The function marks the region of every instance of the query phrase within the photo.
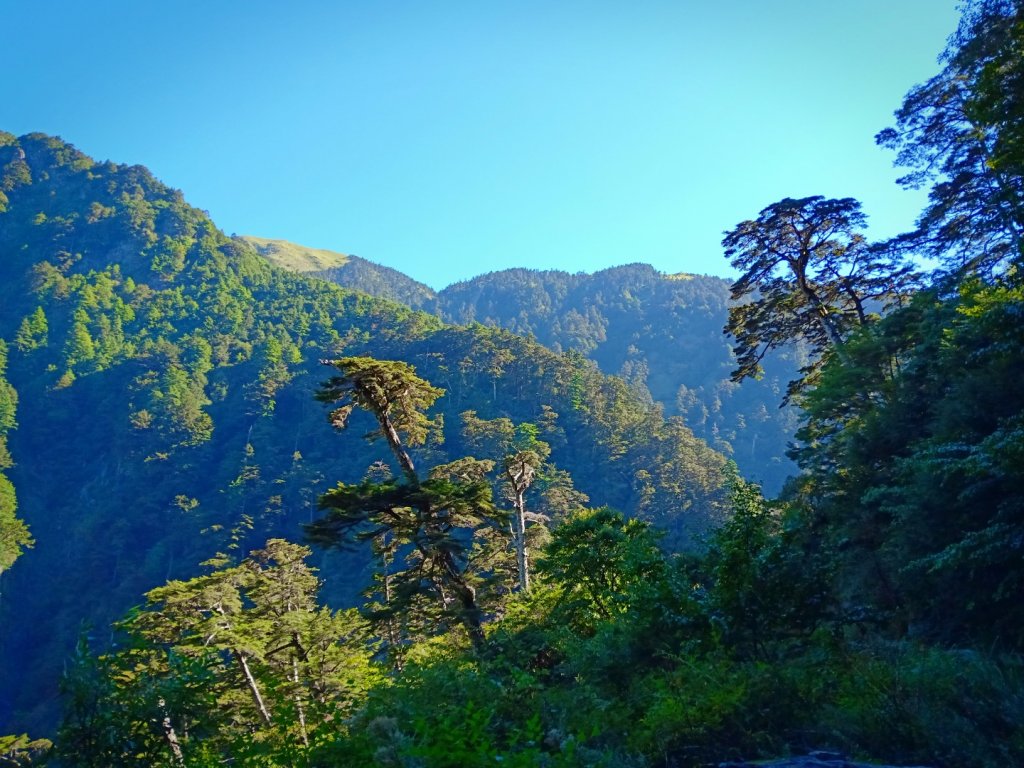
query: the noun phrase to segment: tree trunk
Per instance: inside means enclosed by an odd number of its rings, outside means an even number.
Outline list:
[[[519,585],[520,591],[528,591],[530,587],[528,554],[526,544],[526,521],[525,494],[532,482],[535,468],[525,458],[524,454],[520,453],[511,459],[506,466],[505,473],[514,496],[513,543],[516,550]]]
[[[414,484],[418,483],[418,479],[412,459],[401,443],[401,439],[390,419],[383,411],[375,412],[384,436],[408,480]]]
[[[294,700],[296,705],[299,721],[301,738],[304,745],[308,750],[309,744],[305,714],[300,693],[300,680],[297,660],[293,654],[292,659],[292,681],[296,687],[294,695]]]
[[[165,738],[172,753],[172,761],[174,765],[180,766],[184,766],[184,759],[182,750],[171,720],[169,713],[167,712],[165,699],[158,699],[158,704],[161,714],[161,727]]]
[[[474,649],[478,651],[483,648],[485,639],[482,627],[482,615],[476,600],[476,590],[466,582],[463,574],[459,571],[451,553],[445,552],[442,556],[441,560],[449,582],[457,595],[462,608],[460,617],[467,630]]]
[[[236,649],[232,649],[232,653],[241,668],[251,695],[263,722],[268,727],[272,725],[272,718],[262,698],[257,682],[250,669],[245,655],[240,651]]]
[[[827,306],[808,283],[804,275],[800,275],[798,281],[801,291],[815,310],[822,328],[833,347],[838,348],[842,343],[842,337]]]
[[[520,590],[529,592],[530,586],[528,564],[528,554],[526,545],[525,492],[525,488],[520,487],[515,489],[515,518],[516,526],[514,534],[514,542],[516,549]]]

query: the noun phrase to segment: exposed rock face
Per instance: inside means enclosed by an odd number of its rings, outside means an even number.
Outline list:
[[[824,751],[814,751],[805,756],[793,757],[775,760],[751,762],[729,762],[719,764],[719,768],[895,768],[897,767],[849,761],[843,754]]]

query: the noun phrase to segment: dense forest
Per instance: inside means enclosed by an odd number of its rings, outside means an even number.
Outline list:
[[[667,418],[648,385],[602,373],[584,349],[521,326],[536,339],[478,323],[451,326],[433,314],[270,265],[256,243],[230,238],[142,168],[95,162],[56,137],[0,135],[0,545],[2,677],[0,759],[12,765],[105,766],[699,766],[827,748],[865,759],[934,766],[1004,766],[1024,763],[1024,388],[1024,280],[1024,5],[1018,0],[971,0],[933,78],[911,89],[878,140],[907,171],[900,183],[931,192],[914,231],[885,242],[870,242],[856,199],[783,198],[725,233],[723,251],[739,274],[723,324],[734,355],[731,379],[740,389],[762,376],[768,356],[789,350],[792,377],[777,393],[800,418],[791,456],[799,470],[772,499],[690,430],[684,409]]]
[[[601,371],[621,377],[641,396],[660,405],[666,414],[682,416],[693,433],[736,462],[744,477],[757,481],[768,493],[775,494],[796,468],[785,454],[799,424],[796,409],[779,404],[788,384],[808,360],[806,345],[798,343],[773,351],[764,362],[764,374],[739,386],[730,376],[735,364],[728,338],[722,334],[730,300],[730,283],[722,278],[681,273],[665,275],[644,264],[629,264],[592,274],[516,269],[493,272],[434,291],[404,275],[356,256],[333,254],[283,242],[240,237],[275,264],[435,314],[449,323],[482,323],[530,336],[556,352],[576,351],[596,363]]]
[[[3,139],[5,202],[0,239],[4,243],[2,337],[11,339],[7,376],[19,403],[6,422],[28,425],[8,433],[13,465],[6,470],[15,487],[21,517],[29,523],[37,549],[5,578],[4,686],[19,693],[3,703],[33,722],[51,717],[61,664],[85,627],[104,627],[135,604],[143,592],[172,577],[189,575],[217,552],[245,552],[274,535],[302,536],[298,526],[314,517],[317,497],[334,481],[360,479],[377,457],[353,435],[335,439],[313,393],[325,374],[319,359],[360,352],[409,361],[445,391],[433,439],[417,450],[434,462],[469,452],[463,414],[535,426],[551,450],[535,489],[539,509],[587,496],[665,525],[684,543],[723,515],[726,460],[701,442],[677,419],[668,419],[619,380],[602,375],[581,356],[557,355],[526,339],[483,327],[447,327],[431,316],[272,268],[252,250],[229,240],[203,215],[141,168],[94,162],[57,138],[36,135]],[[331,600],[351,604],[362,585],[367,559],[354,555],[338,559],[331,582]]]

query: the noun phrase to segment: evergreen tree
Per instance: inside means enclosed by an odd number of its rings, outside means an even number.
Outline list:
[[[14,338],[14,346],[21,352],[29,352],[47,344],[48,340],[48,325],[45,313],[42,307],[36,307],[35,311],[30,315],[24,318],[18,329]]]
[[[468,565],[468,553],[474,532],[496,517],[489,486],[483,481],[460,482],[436,476],[421,481],[407,447],[424,444],[434,423],[424,413],[443,392],[417,376],[407,363],[354,356],[329,362],[343,372],[323,385],[316,396],[326,403],[342,403],[331,414],[331,423],[343,429],[356,406],[366,410],[376,419],[379,428],[368,437],[383,437],[402,470],[402,480],[365,481],[358,485],[339,484],[321,497],[320,505],[328,514],[306,527],[312,541],[337,546],[352,537],[373,539],[387,533],[397,547],[409,550],[405,557],[407,568],[394,576],[398,595],[390,610],[397,611],[424,595],[432,597],[445,615],[455,610],[475,647],[483,646],[482,613]]]
[[[876,307],[893,301],[904,293],[911,271],[888,254],[870,247],[861,231],[867,222],[858,202],[852,199],[826,199],[819,196],[800,199],[785,199],[762,210],[756,220],[743,221],[722,240],[726,256],[742,274],[732,286],[733,305],[724,331],[734,336],[738,367],[732,374],[733,382],[762,375],[761,362],[770,351],[802,339],[808,344],[813,360],[802,369],[803,379],[791,384],[790,395],[817,372],[823,354],[840,346],[852,328],[868,324]]]
[[[939,257],[950,273],[972,272],[988,276],[1004,273],[1010,264],[1020,265],[1024,254],[1024,157],[1021,126],[1024,120],[1024,7],[1019,0],[967,0],[958,30],[942,56],[943,69],[928,81],[911,89],[896,114],[896,125],[877,134],[878,143],[897,152],[896,163],[911,170],[898,181],[907,188],[919,188],[930,183],[929,204],[917,222],[917,230],[898,239],[898,245]]]
[[[0,338],[0,577],[23,552],[24,548],[32,546],[34,542],[25,523],[16,516],[17,503],[14,486],[3,472],[13,465],[7,446],[7,433],[16,426],[17,393],[5,377],[7,362],[7,344]]]
[[[552,481],[561,480],[566,483],[565,494],[571,493],[571,480],[560,476],[557,469],[547,461],[551,451],[550,446],[539,438],[539,428],[533,423],[514,424],[507,418],[489,420],[479,419],[473,410],[462,413],[464,435],[475,447],[494,457],[494,462],[500,467],[502,491],[513,506],[511,540],[516,559],[517,586],[520,591],[530,590],[530,550],[546,539],[546,524],[552,519],[543,510],[527,510],[527,494],[536,480],[548,480],[546,491],[552,491]]]

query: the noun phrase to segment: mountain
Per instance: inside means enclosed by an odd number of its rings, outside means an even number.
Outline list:
[[[0,691],[0,731],[45,733],[53,722],[60,669],[81,635],[100,648],[111,636],[104,629],[139,600],[141,593],[172,578],[187,578],[218,551],[235,558],[275,536],[302,538],[301,524],[317,517],[316,498],[335,481],[357,482],[378,454],[359,437],[373,425],[353,418],[354,429],[335,435],[312,395],[325,376],[320,360],[360,354],[412,362],[419,375],[447,391],[436,409],[446,425],[444,444],[434,441],[415,453],[421,467],[473,452],[459,431],[461,412],[536,424],[556,466],[568,472],[593,505],[607,504],[663,525],[681,545],[723,515],[727,459],[695,437],[680,419],[667,418],[621,379],[605,375],[576,351],[559,354],[526,337],[478,324],[454,327],[429,314],[270,265],[253,243],[227,237],[201,212],[143,168],[93,160],[57,137],[0,133],[0,335],[8,347],[6,402],[17,404],[7,443],[14,464],[5,471],[37,545],[4,573],[0,610]],[[367,580],[365,554],[320,553],[316,556],[331,603],[350,605]]]
[[[259,254],[275,265],[285,269],[328,280],[337,284],[378,297],[405,304],[411,308],[437,313],[437,296],[431,288],[408,277],[396,270],[372,262],[354,255],[346,255],[327,250],[310,248],[287,241],[236,235],[236,240],[252,246]]]
[[[558,353],[569,348],[581,351],[603,371],[624,378],[642,395],[661,405],[669,415],[680,415],[695,433],[735,460],[746,476],[763,484],[767,491],[776,492],[795,467],[784,454],[798,424],[796,410],[779,407],[786,385],[803,363],[798,349],[765,361],[766,377],[738,385],[728,379],[735,364],[728,338],[721,332],[727,317],[730,283],[722,278],[681,273],[666,275],[645,264],[630,264],[589,274],[516,269],[494,272],[450,286],[439,293],[440,316],[450,323],[482,322],[532,336]]]
[[[737,385],[729,380],[736,363],[728,340],[723,334],[730,298],[730,283],[722,278],[682,273],[666,275],[645,264],[630,264],[590,274],[514,269],[492,272],[449,286],[437,293],[394,270],[359,259],[358,267],[353,263],[318,271],[319,275],[341,285],[437,314],[446,322],[463,324],[475,322],[530,336],[557,353],[575,349],[597,364],[601,371],[623,377],[639,395],[661,405],[667,414],[682,416],[690,430],[736,461],[744,475],[761,483],[769,493],[776,493],[795,468],[785,453],[798,425],[796,410],[780,406],[788,383],[806,361],[798,347],[765,360],[765,378]],[[290,268],[287,262],[268,254],[272,262]],[[287,248],[302,251],[302,247],[287,243]]]

